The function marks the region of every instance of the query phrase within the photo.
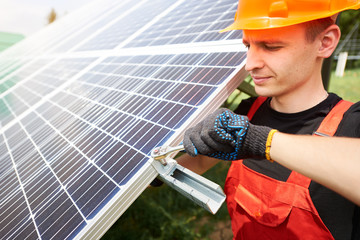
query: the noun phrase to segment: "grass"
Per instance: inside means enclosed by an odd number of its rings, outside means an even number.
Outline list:
[[[150,188],[145,191],[123,215],[109,230],[102,238],[104,240],[113,240],[117,239],[128,240],[146,240],[151,239],[155,240],[170,239],[174,240],[189,239],[211,239],[210,236],[215,230],[219,222],[229,221],[226,205],[225,203],[215,216],[210,214],[167,186],[163,186],[159,188]],[[337,77],[332,73],[329,87],[329,91],[337,94],[347,100],[355,102],[360,100],[360,69],[346,71],[344,78]],[[207,172],[204,176],[209,179],[223,186],[229,165],[229,161],[219,164]],[[235,108],[242,98],[248,97],[236,90],[224,105],[231,109]]]
[[[346,70],[344,76],[342,77],[337,77],[334,72],[332,72],[329,87],[329,91],[337,94],[344,99],[349,101],[356,102],[360,100],[360,68],[356,69]]]

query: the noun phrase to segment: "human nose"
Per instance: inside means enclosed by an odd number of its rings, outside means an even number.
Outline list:
[[[264,67],[264,62],[261,56],[261,53],[254,48],[252,47],[253,48],[249,48],[247,52],[247,57],[245,66],[245,70],[249,72],[254,70],[255,69],[260,69]]]

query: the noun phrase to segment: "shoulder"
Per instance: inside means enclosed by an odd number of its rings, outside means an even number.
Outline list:
[[[252,105],[256,99],[258,97],[252,97],[242,100],[238,107],[233,111],[237,114],[243,115],[247,115],[248,112]]]
[[[355,103],[344,113],[343,119],[339,125],[336,136],[358,137],[360,137],[360,101]]]

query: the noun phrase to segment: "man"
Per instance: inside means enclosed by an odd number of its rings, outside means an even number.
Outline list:
[[[358,146],[360,134],[360,102],[350,105],[334,94],[326,92],[322,84],[321,69],[323,59],[329,57],[335,49],[340,37],[340,29],[334,24],[335,14],[347,9],[359,9],[360,1],[274,1],[240,0],[235,22],[225,30],[244,30],[243,42],[248,48],[246,68],[253,78],[257,94],[268,98],[251,98],[242,102],[234,113],[225,109],[219,109],[194,127],[187,130],[183,140],[186,151],[191,157],[185,155],[178,159],[179,164],[201,174],[221,160],[233,160],[226,180],[225,191],[235,239],[360,239],[360,209],[353,202],[360,204],[360,195],[358,190],[360,163]],[[315,133],[319,135],[345,136],[350,138],[304,136],[296,135],[310,135]]]

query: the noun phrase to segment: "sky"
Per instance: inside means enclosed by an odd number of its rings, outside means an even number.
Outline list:
[[[0,0],[0,32],[8,32],[21,34],[26,36],[30,36],[44,27],[47,23],[47,18],[53,8],[59,17],[60,18],[73,11],[90,2],[90,0]]]

